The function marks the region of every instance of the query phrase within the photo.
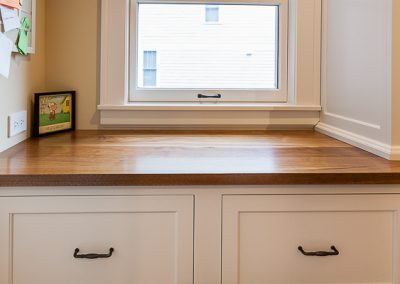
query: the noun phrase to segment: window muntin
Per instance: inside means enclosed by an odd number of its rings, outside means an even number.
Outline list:
[[[287,1],[265,1],[269,3],[245,4],[221,4],[217,5],[203,4],[167,4],[162,2],[152,3],[133,3],[131,10],[135,24],[131,24],[131,29],[137,32],[132,34],[131,51],[132,64],[131,75],[131,101],[198,101],[198,94],[222,94],[221,101],[244,102],[285,102],[287,97]],[[144,78],[143,66],[140,66],[144,56],[144,50],[157,50],[157,68],[155,72],[157,79],[156,85],[143,86]],[[218,8],[218,20],[224,15],[224,25],[204,25],[204,10]],[[197,17],[199,9],[203,11],[201,18]],[[240,26],[244,27],[240,33]],[[216,20],[215,16],[209,19]]]

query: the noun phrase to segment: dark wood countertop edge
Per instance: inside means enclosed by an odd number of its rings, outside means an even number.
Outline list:
[[[235,174],[230,174],[79,174],[19,175],[0,175],[0,187],[59,187],[80,186],[84,187],[95,186],[195,186],[260,185],[336,185],[342,184],[344,185],[377,184],[400,184],[400,173],[272,173],[250,174]]]

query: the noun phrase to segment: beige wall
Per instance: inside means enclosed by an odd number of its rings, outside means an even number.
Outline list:
[[[99,118],[97,110],[98,101],[99,43],[98,45],[100,28],[99,19],[99,14],[100,0],[48,0],[46,6],[46,86],[49,91],[64,90],[77,90],[77,129],[95,129],[99,127]]]
[[[14,54],[13,56],[9,79],[0,76],[0,152],[22,141],[28,137],[30,132],[22,134],[12,138],[8,138],[8,115],[11,113],[31,109],[31,101],[33,93],[43,91],[45,86],[45,0],[37,0],[36,54],[27,57]],[[30,121],[30,115],[28,115],[28,121]],[[30,122],[27,127],[29,128]]]
[[[393,53],[392,86],[392,92],[393,96],[392,101],[392,143],[396,146],[400,146],[400,1],[394,0],[393,3]]]

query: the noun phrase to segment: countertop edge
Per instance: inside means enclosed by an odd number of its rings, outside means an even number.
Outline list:
[[[363,184],[367,185],[378,184],[387,185],[400,184],[400,173],[257,173],[253,174],[249,173],[207,174],[195,174],[186,173],[184,174],[62,174],[6,175],[0,175],[0,188],[11,187],[64,187],[79,186],[83,187],[98,186],[208,186],[212,185],[216,186],[265,185],[359,185]]]

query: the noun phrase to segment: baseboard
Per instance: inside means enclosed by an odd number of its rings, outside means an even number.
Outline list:
[[[321,122],[316,125],[315,130],[321,133],[337,139],[374,154],[389,160],[400,160],[400,146],[392,146],[372,139],[338,128]]]

